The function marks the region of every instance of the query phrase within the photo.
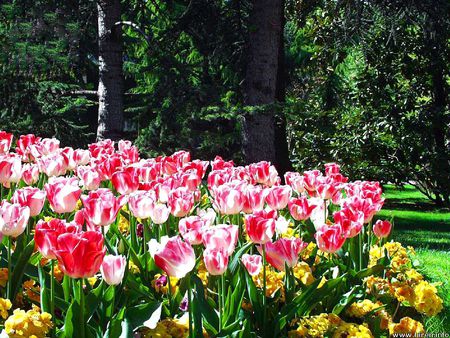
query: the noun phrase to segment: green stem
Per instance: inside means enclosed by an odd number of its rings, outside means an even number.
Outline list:
[[[265,329],[267,313],[266,308],[266,249],[265,244],[262,244],[263,260],[263,306],[263,333],[265,333]]]
[[[81,330],[80,331],[80,338],[85,338],[85,330],[84,311],[84,306],[85,308],[84,302],[85,304],[84,295],[83,284],[83,280],[81,277],[79,280],[79,292],[80,312],[80,318],[82,322],[80,326]]]
[[[362,231],[358,234],[359,244],[359,269],[361,272],[362,268],[362,249],[363,251],[362,244]]]
[[[54,295],[55,291],[54,278],[54,261],[55,260],[51,259],[51,266],[50,264],[51,272],[50,291],[50,306],[51,314],[53,322],[55,322],[55,316]]]
[[[192,299],[191,280],[191,275],[189,274],[187,275],[188,281],[188,308],[189,334],[189,338],[195,338],[193,334],[192,321],[193,317],[192,312]]]
[[[218,294],[219,312],[219,334],[222,330],[222,313],[223,309],[222,298],[222,286],[221,288],[222,281],[222,277],[221,275],[217,281]]]
[[[7,295],[7,299],[11,300],[12,301],[11,297],[12,297],[11,293],[11,289],[12,285],[11,286],[12,269],[11,250],[12,240],[11,236],[8,236],[8,248],[7,252],[8,264],[8,276]]]
[[[171,276],[167,275],[167,279],[168,293],[169,309],[170,317],[172,314],[172,295],[171,286],[170,277]]]

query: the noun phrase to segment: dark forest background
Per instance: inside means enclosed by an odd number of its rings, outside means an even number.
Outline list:
[[[241,164],[266,159],[276,164],[280,172],[293,168],[300,170],[315,168],[328,161],[341,162],[344,171],[353,178],[372,179],[399,184],[410,181],[438,204],[449,204],[450,185],[449,44],[449,2],[444,0],[343,1],[237,0],[97,0],[1,0],[0,6],[0,128],[16,134],[30,133],[59,138],[63,144],[80,147],[105,137],[133,139],[145,155],[153,156],[187,148],[196,157],[211,159],[217,154]]]

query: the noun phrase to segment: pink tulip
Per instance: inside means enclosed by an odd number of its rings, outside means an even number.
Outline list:
[[[129,208],[132,214],[137,218],[146,219],[150,217],[152,213],[153,206],[156,201],[156,195],[154,191],[137,191],[129,195],[128,204]]]
[[[108,156],[114,154],[115,150],[113,141],[109,139],[106,139],[95,143],[89,144],[88,148],[90,153],[91,157],[95,158],[99,158],[105,155]]]
[[[115,197],[111,190],[105,188],[101,188],[91,192],[87,195],[82,195],[81,198],[84,208],[83,210],[86,221],[92,225],[99,226],[107,226],[114,222],[120,209],[126,204],[126,197],[124,196]]]
[[[286,184],[290,186],[295,192],[299,194],[304,192],[305,191],[304,184],[304,176],[297,172],[286,172],[284,178],[285,176],[285,180]]]
[[[121,159],[118,154],[113,154],[111,155],[94,159],[93,163],[96,169],[99,173],[102,181],[111,180],[113,174],[120,170],[121,170],[123,164]]]
[[[225,215],[231,215],[238,214],[242,210],[243,206],[243,196],[240,190],[229,185],[225,184],[214,189],[214,204],[220,214]]]
[[[269,162],[265,161],[261,161],[261,162],[250,164],[248,168],[251,176],[255,183],[267,185],[270,181],[270,169],[271,165]]]
[[[340,186],[339,184],[335,184],[332,180],[326,177],[322,176],[318,178],[318,182],[316,186],[316,190],[319,197],[323,199],[333,199],[336,195],[340,193]]]
[[[289,186],[285,185],[283,186],[275,186],[267,190],[266,202],[272,210],[280,210],[285,208],[288,204],[289,200],[291,196],[292,190]]]
[[[26,228],[29,219],[30,213],[30,209],[26,206],[22,206],[19,204],[12,204],[5,200],[3,200],[0,206],[0,231],[2,235],[14,237],[15,238],[22,234]]]
[[[318,170],[313,170],[309,171],[305,171],[303,175],[304,177],[304,183],[303,183],[305,188],[311,196],[313,196],[316,190],[319,183],[320,178],[323,174]]]
[[[379,238],[384,238],[388,237],[390,233],[392,228],[392,224],[389,221],[385,220],[377,220],[373,226],[373,231],[375,235]]]
[[[54,252],[58,260],[58,265],[63,273],[73,278],[88,278],[94,276],[99,270],[103,260],[106,250],[103,244],[104,240],[102,234],[96,231],[85,231],[87,232],[67,233],[57,236],[57,247]]]
[[[64,158],[61,154],[53,154],[41,157],[37,159],[37,164],[40,172],[45,173],[48,177],[55,176],[60,176],[65,174],[67,170],[67,165]]]
[[[206,221],[199,216],[190,216],[180,219],[178,227],[179,227],[179,231],[184,240],[192,245],[202,244],[202,233],[206,226]]]
[[[114,187],[119,193],[123,195],[132,193],[138,189],[139,185],[139,175],[135,168],[130,167],[125,170],[118,171],[113,174],[111,180]]]
[[[0,154],[5,154],[9,152],[12,143],[13,135],[4,131],[0,131]]]
[[[206,248],[218,250],[223,249],[229,257],[234,252],[238,239],[238,227],[235,225],[221,224],[219,225],[213,226],[204,230],[202,239],[204,244]]]
[[[251,276],[255,276],[259,274],[262,268],[262,257],[258,255],[255,255],[243,254],[241,258],[241,260],[248,272]]]
[[[247,234],[252,242],[259,244],[264,244],[270,241],[275,233],[276,225],[276,220],[273,214],[267,213],[263,211],[253,214],[245,216],[245,225]]]
[[[89,150],[81,149],[75,149],[73,155],[73,159],[75,162],[77,167],[78,166],[82,166],[87,165],[90,161],[90,154]]]
[[[308,199],[303,196],[299,198],[294,198],[290,200],[288,204],[290,213],[293,218],[298,221],[300,221],[307,220],[311,215],[311,214],[316,207],[316,205],[312,204],[310,204]]]
[[[74,233],[79,232],[79,228],[76,226],[67,223],[63,220],[59,219],[52,219],[48,222],[41,220],[36,224],[34,237],[36,245],[38,249],[42,256],[48,259],[56,259],[56,255],[54,252],[57,248],[57,238],[61,235],[65,233]]]
[[[117,285],[121,283],[123,279],[127,263],[126,257],[122,255],[117,256],[111,255],[106,255],[103,259],[100,269],[103,278],[108,285]]]
[[[369,223],[372,219],[375,214],[382,208],[379,204],[373,202],[370,198],[366,199],[355,196],[348,199],[343,203],[343,207],[347,207],[352,209],[352,210],[356,212],[359,211],[363,212],[364,216],[364,223]]]
[[[46,197],[45,192],[37,188],[31,187],[25,187],[15,191],[12,197],[12,202],[20,204],[22,206],[28,206],[30,209],[30,216],[34,217],[40,214],[42,210]]]
[[[170,209],[165,205],[167,204],[159,203],[155,203],[151,211],[150,217],[153,223],[158,224],[162,224],[166,222],[169,217],[170,213]]]
[[[208,248],[204,251],[203,256],[205,266],[210,275],[222,275],[226,271],[229,261],[229,257],[226,252],[222,249],[208,249]]]
[[[264,194],[264,190],[259,186],[249,185],[243,188],[243,211],[246,213],[251,213],[263,210],[265,202]]]
[[[323,166],[325,166],[325,172],[326,176],[331,176],[331,175],[340,173],[340,167],[338,164],[334,163],[327,163]]]
[[[285,265],[291,268],[297,264],[299,255],[302,250],[305,249],[308,244],[304,242],[298,238],[282,238],[274,242],[267,242],[265,247],[266,257],[266,261],[278,270],[283,271],[285,270]],[[259,250],[262,255],[262,251],[261,247],[258,247],[258,252]]]
[[[136,163],[139,159],[139,152],[137,147],[132,145],[131,141],[121,140],[118,143],[118,152],[120,155],[122,159],[122,161],[126,164]]]
[[[340,249],[344,243],[346,238],[345,238],[342,230],[339,225],[334,226],[330,226],[325,224],[318,229],[314,236],[316,240],[318,246],[320,250],[324,252],[333,253]]]
[[[28,162],[30,159],[31,155],[31,151],[30,147],[40,140],[40,137],[36,137],[36,136],[32,134],[29,134],[25,135],[21,135],[17,141],[16,153],[21,156],[22,160]]]
[[[22,165],[20,157],[12,153],[13,154],[0,155],[0,183],[6,187],[10,187],[10,183],[16,183],[20,181],[22,172]]]
[[[59,149],[60,141],[55,138],[46,138],[38,140],[35,144],[30,145],[30,150],[33,157],[36,158],[53,154],[59,151]]]
[[[82,185],[85,190],[95,190],[99,188],[101,183],[101,178],[99,173],[94,167],[90,166],[78,166],[76,169],[77,175],[80,180],[80,184]]]
[[[359,211],[354,211],[350,208],[344,208],[339,211],[334,213],[333,218],[334,216],[334,222],[340,226],[343,230],[343,234],[346,238],[350,238],[354,237],[359,234],[363,226],[364,220],[364,216],[363,212]]]
[[[177,278],[182,278],[194,268],[196,262],[194,250],[190,244],[181,240],[180,236],[176,236],[169,238],[165,236],[161,238],[161,245],[154,239],[152,239],[149,244],[149,250],[153,257],[156,265],[164,271],[170,276]]]
[[[212,162],[211,160],[211,163],[212,171],[225,169],[226,168],[230,168],[234,167],[234,163],[231,159],[231,161],[224,161],[222,157],[218,156],[216,156]]]
[[[22,179],[26,184],[30,186],[38,182],[39,178],[39,169],[37,165],[33,164],[24,164],[22,168]]]
[[[176,217],[183,217],[187,215],[191,210],[194,204],[194,195],[185,188],[178,188],[178,189],[171,191],[169,195],[168,201],[168,205],[172,214]]]
[[[78,179],[74,177],[69,178],[63,177],[51,177],[48,182],[45,186],[45,189],[49,203],[54,212],[59,213],[66,213],[74,211],[81,194],[81,190],[78,185]]]

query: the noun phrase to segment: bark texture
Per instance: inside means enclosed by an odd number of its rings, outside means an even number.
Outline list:
[[[115,140],[120,139],[123,133],[123,87],[124,89],[122,68],[123,64],[122,49],[121,26],[114,25],[121,20],[120,0],[98,0],[97,4],[98,10],[98,36],[99,58],[99,79],[98,94],[99,102],[98,119],[97,140],[108,138]]]
[[[245,81],[245,104],[252,106],[270,104],[276,102],[278,93],[277,94],[278,75],[280,64],[279,52],[282,41],[283,29],[284,5],[283,0],[254,0],[250,19],[248,51],[249,56]],[[250,114],[243,118],[243,149],[245,160],[248,163],[265,160],[277,163],[275,118],[271,112]]]

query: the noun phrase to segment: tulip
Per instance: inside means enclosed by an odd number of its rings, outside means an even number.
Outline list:
[[[79,231],[78,227],[73,225],[67,224],[64,220],[58,219],[51,219],[49,222],[41,220],[36,224],[34,239],[37,247],[42,256],[48,259],[56,259],[55,249],[57,251],[57,238],[61,235],[67,233],[75,233]]]
[[[19,204],[12,204],[5,200],[3,200],[0,206],[0,231],[2,235],[14,237],[15,238],[22,234],[26,228],[29,219],[30,213],[30,209],[26,206],[22,206]]]
[[[48,177],[55,176],[60,176],[65,174],[67,170],[67,165],[64,158],[61,154],[53,154],[41,157],[36,160],[38,165],[39,171],[45,173]]]
[[[263,212],[253,214],[245,216],[245,225],[247,234],[252,242],[259,244],[265,244],[271,240],[275,232],[276,226],[276,222],[274,217],[271,217],[271,215],[264,212]]]
[[[349,208],[344,208],[339,211],[334,213],[333,218],[334,216],[334,222],[342,228],[344,236],[347,238],[352,238],[359,234],[363,226],[364,220],[364,216],[363,212],[359,211],[354,211]]]
[[[298,238],[282,238],[274,242],[267,242],[265,250],[266,257],[266,261],[278,270],[283,271],[285,270],[285,265],[291,268],[297,264],[299,255],[302,250],[305,249],[308,244],[304,242]],[[258,249],[261,254],[261,249],[259,246]]]
[[[126,257],[122,255],[116,256],[112,255],[108,255],[104,257],[104,258],[100,268],[101,273],[103,278],[108,285],[117,285],[121,283],[123,279],[125,270],[127,263]]]
[[[33,157],[36,158],[53,154],[59,151],[59,149],[60,141],[55,138],[43,138],[45,139],[40,139],[35,143],[31,145],[30,146],[30,150]]]
[[[69,178],[61,177],[51,177],[45,187],[46,192],[49,203],[54,212],[59,213],[66,213],[74,211],[77,205],[78,200],[81,194],[81,190],[78,185],[78,179],[74,177]]]
[[[39,169],[37,165],[33,164],[24,164],[22,168],[22,174],[21,172],[22,179],[28,186],[35,184],[39,179]]]
[[[12,202],[20,204],[22,206],[28,206],[30,210],[30,216],[34,217],[40,214],[42,210],[46,197],[45,192],[37,188],[31,187],[24,187],[26,188],[19,189],[15,191],[12,197]]]
[[[304,180],[303,184],[306,191],[307,190],[310,195],[313,196],[317,188],[318,183],[322,174],[319,170],[313,170],[309,171],[305,171],[303,175],[304,176]]]
[[[95,190],[99,188],[101,183],[101,178],[99,173],[94,167],[90,166],[78,166],[76,169],[77,175],[80,180],[80,184],[82,185],[85,190]]]
[[[224,250],[229,257],[235,249],[238,239],[238,234],[239,228],[235,225],[221,224],[209,228],[204,230],[202,238],[204,244],[206,248],[217,250]]]
[[[294,198],[289,201],[288,206],[291,215],[295,220],[300,221],[307,220],[311,215],[311,214],[316,207],[316,205],[310,204],[308,199],[303,196],[299,198]]]
[[[83,166],[88,164],[90,160],[90,154],[89,150],[81,149],[75,149],[73,155],[73,159],[75,162],[77,167],[78,166]]]
[[[102,181],[107,180],[111,180],[114,173],[121,169],[123,164],[121,159],[118,154],[114,154],[103,157],[93,159],[93,163],[96,169],[99,173]]]
[[[340,185],[333,182],[327,178],[326,178],[322,176],[318,178],[318,185],[317,183],[316,189],[318,196],[323,199],[333,199],[336,195],[340,193]]]
[[[124,196],[115,197],[111,190],[106,188],[102,188],[95,191],[91,191],[87,196],[85,195],[81,196],[84,208],[83,210],[86,221],[92,225],[99,226],[107,226],[114,222],[120,209],[126,204],[126,197]]]
[[[214,189],[214,204],[220,214],[227,215],[231,215],[238,214],[242,210],[243,206],[243,196],[241,191],[229,185],[225,184]]]
[[[346,238],[345,238],[342,230],[339,225],[331,226],[325,224],[318,229],[314,236],[316,240],[318,246],[320,250],[324,252],[333,253],[340,249],[344,243]]]
[[[377,236],[379,238],[384,238],[388,237],[390,233],[392,228],[392,224],[389,221],[385,220],[377,220],[373,226],[373,231],[376,237]]]
[[[251,276],[255,276],[259,274],[262,268],[262,257],[258,255],[255,255],[243,254],[241,258],[241,260],[248,272]]]
[[[270,162],[264,161],[260,161],[262,162],[254,163],[249,165],[248,170],[254,182],[259,184],[270,185],[271,181],[271,166]]]
[[[286,172],[284,176],[286,184],[290,186],[295,192],[299,194],[304,192],[305,191],[304,184],[304,175],[303,177],[300,173],[294,172]]]
[[[323,166],[325,166],[325,172],[326,176],[331,176],[331,175],[340,173],[340,167],[338,164],[334,163],[327,163]]]
[[[348,207],[355,211],[355,212],[359,211],[363,212],[364,216],[364,223],[369,223],[372,219],[375,214],[382,208],[379,204],[373,202],[370,198],[365,199],[357,196],[354,196],[349,199],[348,199],[343,203],[343,207]]]
[[[114,146],[114,142],[110,139],[106,139],[95,143],[89,144],[88,148],[90,153],[91,157],[95,158],[99,158],[105,155],[108,156],[114,154],[115,150]]]
[[[179,227],[179,231],[184,240],[192,245],[202,244],[202,233],[205,227],[207,221],[203,219],[199,216],[190,216],[185,218],[180,219],[178,227]]]
[[[160,245],[154,238],[149,242],[149,250],[157,266],[167,273],[167,275],[177,278],[182,278],[191,271],[192,271],[195,265],[195,254],[193,248],[189,243],[182,241],[180,237],[176,236],[169,238],[166,236],[162,236]]]
[[[264,190],[259,186],[249,185],[243,188],[243,211],[246,213],[250,213],[263,210],[265,202],[264,194]]]
[[[169,217],[170,213],[170,209],[165,205],[167,204],[159,203],[155,203],[151,211],[150,217],[153,223],[158,224],[162,224],[166,222]]]
[[[139,186],[139,175],[135,168],[130,167],[125,170],[115,172],[112,176],[111,181],[115,189],[122,195],[129,194],[137,190]]]
[[[207,248],[204,252],[203,255],[205,266],[210,275],[222,275],[226,270],[228,265],[229,257],[226,252],[222,249],[211,249]]]
[[[7,155],[0,155],[0,183],[4,185],[5,187],[9,187],[10,183],[16,183],[20,181],[22,172],[22,165],[20,157],[13,154],[9,154]]]
[[[118,152],[120,155],[124,163],[129,164],[136,163],[139,159],[139,152],[137,147],[132,145],[131,141],[121,140],[119,140],[118,145]]]
[[[137,191],[129,195],[128,204],[129,208],[132,214],[137,218],[146,219],[150,217],[152,213],[153,206],[156,201],[156,193],[153,191]]]
[[[289,200],[291,196],[292,190],[289,186],[285,185],[283,186],[275,186],[267,190],[266,202],[272,210],[280,210],[285,208],[288,204]]]
[[[168,201],[168,205],[172,214],[176,217],[183,217],[187,215],[191,210],[194,204],[194,195],[185,188],[178,188],[178,189],[171,191],[169,195]]]
[[[0,154],[5,154],[9,152],[12,143],[13,135],[13,134],[5,132],[6,131],[0,131]]]
[[[25,135],[21,135],[17,141],[16,153],[22,157],[23,161],[29,161],[30,159],[30,147],[40,140],[40,138],[35,136],[34,134],[29,134]]]
[[[218,156],[216,156],[212,162],[211,160],[211,163],[212,171],[219,170],[227,168],[231,168],[234,167],[234,163],[231,159],[231,161],[224,161],[222,157]]]
[[[103,244],[104,240],[102,234],[96,231],[85,231],[87,232],[71,233],[67,233],[60,235],[57,239],[57,247],[54,252],[57,258],[60,269],[65,274],[73,278],[88,278],[94,276],[99,270],[103,260],[106,250]]]

